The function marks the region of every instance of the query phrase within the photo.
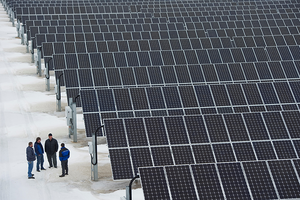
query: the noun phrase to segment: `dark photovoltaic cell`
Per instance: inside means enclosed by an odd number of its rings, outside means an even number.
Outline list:
[[[258,160],[269,160],[276,159],[276,156],[271,142],[254,142],[253,144]]]
[[[168,144],[168,140],[165,129],[164,123],[162,118],[145,118],[145,123],[147,130],[148,138],[151,146],[152,145],[166,145]]]
[[[224,198],[220,183],[215,166],[216,165],[192,165],[192,170],[196,183],[196,185],[200,199],[224,199]]]
[[[171,144],[189,144],[188,139],[185,128],[183,120],[181,117],[175,117],[169,118],[171,117],[166,117],[165,119],[166,127],[168,131],[169,139]]]
[[[129,154],[128,149],[110,149],[109,152],[112,170],[114,172],[113,175],[114,180],[123,179],[130,179],[133,177],[133,173],[131,165],[130,158]],[[124,166],[121,168],[119,168],[119,166]]]
[[[190,164],[195,163],[193,157],[192,152],[190,146],[173,146],[172,149],[173,154],[175,162],[176,165],[185,164]]]
[[[269,161],[268,163],[273,176],[273,178],[280,196],[280,198],[284,199],[293,198],[300,198],[300,192],[299,194],[300,186],[299,182],[295,174],[296,173],[293,168],[291,160],[282,160],[280,161]]]
[[[196,162],[197,163],[214,163],[215,161],[213,153],[211,146],[212,145],[193,145],[192,147],[194,154]]]
[[[233,143],[233,145],[234,151],[238,161],[252,161],[256,160],[256,159],[253,148],[251,144],[252,143]]]
[[[241,165],[238,163],[228,163],[224,164],[217,164],[218,169],[223,186],[227,199],[238,199],[236,200],[245,199],[251,199],[242,170]],[[230,176],[227,175],[230,174]]]
[[[188,132],[191,143],[208,143],[209,141],[209,139],[207,133],[205,129],[205,124],[204,126],[203,118],[200,116],[185,116],[186,127]]]
[[[293,147],[293,145],[291,141],[274,141],[273,144],[276,152],[279,159],[288,159],[297,158],[296,152],[295,151]]]
[[[92,137],[92,133],[93,133],[101,126],[101,122],[100,117],[98,113],[91,113],[87,114],[84,114],[84,119],[86,131],[87,137]],[[101,129],[97,132],[97,136],[103,136],[103,133]]]
[[[291,138],[299,138],[300,134],[300,122],[299,124],[300,118],[300,113],[297,111],[293,111],[289,112],[283,112],[282,115],[285,121],[286,126],[289,131]]]
[[[267,165],[265,162],[246,162],[242,164],[244,168],[252,195],[254,199],[278,199],[271,177],[268,170]]]
[[[229,141],[224,122],[221,115],[207,115],[205,116],[204,116],[206,124],[210,138],[211,142],[225,142]]]
[[[134,119],[125,119],[126,132],[129,144],[130,147],[135,146],[147,146],[148,144],[145,130],[142,118],[136,118],[138,119],[132,118]]]
[[[216,158],[217,162],[231,162],[236,161],[232,147],[230,144],[213,144],[213,148]]]
[[[162,199],[169,200],[170,198],[168,189],[163,167],[158,167],[156,168],[139,168],[140,176],[142,183],[141,182],[142,186],[144,192],[145,200],[160,199]]]
[[[231,141],[248,141],[249,139],[246,128],[244,124],[242,116],[238,114],[233,114],[229,115],[224,115],[224,117],[227,127],[230,137]]]
[[[194,183],[192,181],[191,173],[189,167],[190,166],[179,166],[177,167],[166,167],[166,172],[172,197],[172,199],[197,199],[196,192],[194,187]]]
[[[170,148],[168,147],[154,147],[150,149],[152,150],[151,151],[154,163],[155,166],[172,165],[174,164]]]
[[[254,140],[268,140],[269,138],[264,122],[260,113],[246,113],[248,114],[243,114],[246,125],[251,139]]]
[[[281,113],[277,113],[271,112],[269,113],[263,113],[264,119],[269,131],[270,137],[273,139],[288,139],[289,137],[282,118],[280,114]]]
[[[131,148],[130,151],[135,174],[133,175],[137,175],[138,171],[138,167],[144,167],[153,166],[151,158],[151,156],[149,148]]]
[[[105,124],[105,133],[107,136],[107,140],[108,146],[109,148],[114,147],[127,147],[127,145],[125,133],[125,128],[124,128],[122,120],[115,120],[113,121],[107,121]]]

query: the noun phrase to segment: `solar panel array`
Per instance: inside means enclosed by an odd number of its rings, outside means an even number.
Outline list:
[[[299,160],[282,160],[278,161],[263,161],[251,162],[231,163],[209,164],[201,165],[197,164],[193,165],[173,166],[143,168],[139,168],[144,194],[146,200],[161,198],[162,199],[230,199],[236,200],[241,199],[295,199],[300,197],[299,192],[300,187],[299,182]]]
[[[38,1],[16,0],[6,0],[3,5],[21,24],[27,37],[27,43],[32,42],[32,54],[35,48],[42,52],[41,57],[58,78],[62,74],[62,85],[66,87],[68,98],[80,95],[77,101],[77,106],[82,107],[87,137],[104,123],[104,131],[97,135],[106,136],[114,180],[130,179],[140,173],[145,199],[285,199],[300,198],[300,124],[300,78],[300,0],[241,1],[197,0],[178,1],[160,0],[104,0],[68,1],[52,0]]]

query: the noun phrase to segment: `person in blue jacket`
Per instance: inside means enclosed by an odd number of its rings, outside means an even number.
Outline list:
[[[39,167],[41,164],[41,170],[47,170],[43,167],[44,159],[44,155],[43,157],[44,151],[43,147],[41,143],[41,139],[42,138],[38,137],[37,136],[36,141],[34,145],[35,152],[37,159],[37,163],[36,168],[37,172],[40,172]]]
[[[70,151],[66,148],[64,143],[62,143],[61,146],[61,150],[59,152],[59,158],[61,162],[62,170],[62,175],[58,176],[61,177],[65,177],[63,176],[68,175],[68,160],[70,156]]]
[[[31,141],[30,143],[29,141],[28,146],[26,149],[26,153],[28,164],[28,179],[36,179],[32,176],[34,176],[34,174],[32,174],[33,164],[36,158],[35,155],[33,147],[33,143]]]

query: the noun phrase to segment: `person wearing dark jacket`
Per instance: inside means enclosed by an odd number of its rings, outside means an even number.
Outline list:
[[[58,176],[61,177],[65,177],[63,176],[68,175],[68,160],[70,156],[70,151],[66,148],[64,143],[62,143],[61,146],[61,150],[59,152],[59,158],[61,162],[62,170],[62,175]]]
[[[53,138],[51,133],[49,133],[48,137],[50,138],[45,141],[45,151],[47,155],[48,163],[49,161],[50,168],[54,166],[56,169],[57,167],[57,158],[56,153],[58,150],[58,144],[57,140]]]
[[[37,172],[40,172],[39,167],[41,164],[41,170],[45,170],[44,166],[43,168],[44,159],[44,155],[43,157],[44,151],[43,147],[41,143],[41,139],[42,138],[38,137],[37,136],[36,141],[34,145],[35,152],[37,159],[37,163],[36,168]]]
[[[28,163],[28,179],[36,179],[32,176],[35,176],[32,174],[33,164],[34,162],[36,158],[35,159],[35,155],[33,147],[33,143],[31,141],[30,143],[29,141],[28,146],[26,150],[26,154]]]

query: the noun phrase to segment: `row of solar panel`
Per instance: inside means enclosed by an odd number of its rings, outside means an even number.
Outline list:
[[[272,16],[272,15],[267,18],[267,20],[265,16],[260,18],[264,18],[264,19],[247,19],[242,15],[232,16],[212,17],[214,18],[206,17],[177,17],[161,18],[163,17],[158,18],[154,18],[152,23],[157,23],[176,22],[189,23],[187,22],[214,22],[237,21],[252,21],[253,24],[258,23],[258,20],[261,25],[267,23],[271,26],[275,23],[272,21],[276,20],[293,19],[294,25],[298,24],[296,19],[300,18],[300,11],[296,14],[282,15]],[[137,18],[133,18],[103,19],[76,19],[75,25],[101,24],[125,24],[148,23],[152,22],[144,22],[141,17]],[[29,26],[44,26],[71,25],[72,19],[62,19],[60,20],[30,20],[26,21],[26,28],[29,29]],[[204,23],[203,26],[204,29],[208,29],[208,24]],[[212,27],[218,28],[219,26],[216,27],[215,23],[211,23]],[[92,22],[88,22],[88,20],[92,20]],[[147,14],[149,17],[149,13],[144,13]],[[132,15],[128,16],[132,18]],[[245,24],[244,26],[249,27]]]
[[[145,198],[145,200],[159,199],[163,199],[167,200],[172,199],[229,199],[235,200],[246,199],[287,199],[300,198],[300,186],[299,182],[300,170],[299,172],[300,164],[299,160],[283,160],[279,161],[255,162],[230,163],[181,166],[174,166],[139,168],[142,186]]]
[[[42,33],[48,34],[46,33],[78,33],[76,32],[82,33],[83,31],[87,33],[95,32],[131,32],[140,31],[138,32],[145,31],[163,31],[174,30],[172,31],[179,30],[185,30],[184,24],[180,23],[163,23],[158,24],[138,24],[116,25],[102,25],[80,26],[59,26],[47,27],[49,26],[43,27],[30,27],[30,35],[34,35]],[[34,38],[29,38],[27,37],[28,41]]]
[[[51,6],[57,4],[66,4],[66,6],[79,5],[77,6],[88,5],[92,5],[96,4],[105,6],[128,5],[131,9],[139,11],[142,8],[162,8],[185,7],[210,7],[233,6],[246,6],[250,5],[255,6],[262,6],[267,5],[271,8],[281,8],[278,6],[282,6],[284,8],[294,8],[293,4],[299,3],[295,1],[294,2],[290,1],[273,1],[259,2],[261,1],[253,2],[229,2],[209,3],[201,1],[190,3],[186,1],[181,3],[177,1],[169,2],[148,1],[142,2],[131,1],[123,2],[111,2],[89,1],[72,1],[68,2],[62,1],[55,1],[51,3],[47,1],[42,2],[38,1],[22,1],[9,5],[13,8],[20,7],[25,7],[34,6],[34,4],[42,4],[40,5],[47,4],[51,4]]]
[[[287,19],[281,20],[250,20],[230,21],[210,22],[197,22],[193,23],[191,22],[185,23],[187,29],[202,29],[206,30],[211,29],[215,29],[236,28],[248,28],[271,27],[292,26],[298,26],[299,24],[299,19]]]
[[[254,82],[267,81],[280,81],[288,79],[291,80],[298,80],[300,77],[300,62],[285,61],[283,62],[275,62],[232,64],[196,65],[180,66],[167,66],[145,67],[135,67],[113,68],[68,69],[64,70],[65,86],[68,88],[104,88],[125,87],[148,86],[162,86],[173,85],[196,84],[206,84],[227,83],[231,82],[236,83],[248,81]],[[73,77],[71,80],[67,80],[71,77]],[[87,58],[81,58],[84,60]]]
[[[246,19],[258,19],[264,15],[266,16],[266,19],[268,19],[267,15],[271,14],[275,16],[280,15],[284,16],[288,14],[298,13],[296,8],[292,9],[283,8],[281,9],[265,9],[245,10],[236,10],[226,11],[228,10],[222,11],[204,11],[184,12],[157,12],[153,13],[154,18],[155,17],[167,17],[165,18],[174,17],[184,17],[205,16],[229,16],[244,15]]]
[[[197,23],[200,21],[199,19],[187,20],[189,22],[184,22],[183,18],[177,18],[169,19],[169,21],[165,18],[125,18],[121,19],[81,19],[59,20],[26,20],[26,31],[31,29],[29,27],[36,26],[56,26],[79,25],[108,25],[133,24],[156,23],[168,23],[166,22],[175,23],[184,23],[188,29],[194,29],[194,28],[206,30],[210,29],[231,28],[244,28],[267,27],[275,27],[279,26],[279,27],[291,24],[292,25],[297,26],[300,24],[299,19],[295,19],[287,20],[289,19],[281,20],[264,20],[256,21],[258,20],[248,21],[237,21],[233,19],[226,22],[224,20],[220,22],[207,22]]]
[[[36,34],[35,37],[34,47],[41,47],[42,43],[47,42],[57,42],[80,41],[110,41],[133,40],[149,40],[172,39],[176,39],[199,38],[209,37],[213,38],[216,37],[223,38],[227,37],[226,32],[224,31],[229,31],[229,29],[223,29],[217,32],[218,35],[212,35],[209,29],[207,35],[204,30],[198,29],[196,30],[162,31],[129,32],[121,32],[99,33],[73,33],[62,33]],[[233,36],[231,35],[230,39],[238,38],[235,40],[241,40],[242,37],[246,46],[251,47],[271,46],[275,43],[279,42],[282,44],[286,43],[288,45],[294,45],[299,44],[299,33],[296,27],[280,27],[280,29],[276,28],[270,28],[272,29],[265,28],[261,29],[264,33],[256,36],[245,36],[243,30],[239,29],[231,29],[234,35],[239,35],[241,30],[243,36]],[[245,30],[245,34],[249,32]],[[48,31],[52,31],[49,28]],[[263,39],[265,38],[271,38],[269,39]],[[215,39],[211,39],[212,42]]]
[[[197,3],[201,2],[206,3],[211,6],[218,6],[216,5],[223,6],[225,2],[226,3],[228,2],[232,4],[233,5],[256,5],[275,4],[294,3],[298,3],[298,1],[296,0],[285,0],[281,1],[277,0],[267,1],[258,0],[254,2],[248,1],[250,2],[242,2],[244,1],[238,2],[233,2],[230,0],[207,0],[203,1],[195,0],[178,0],[174,1],[166,0],[156,0],[152,1],[146,0],[137,0],[133,1],[129,0],[118,0],[117,2],[134,2],[138,4],[142,3],[143,4],[160,4],[165,3],[163,4],[176,3],[180,4],[191,3]],[[24,0],[7,0],[5,1],[8,5],[23,2],[32,2],[32,1]],[[58,0],[47,0],[44,2],[48,2],[53,3],[57,2],[61,3],[66,2],[70,3],[75,2],[81,2],[83,1],[78,1],[68,0],[64,1]],[[116,2],[115,0],[103,0],[105,1],[100,1],[102,2],[109,3]],[[100,2],[97,0],[89,0],[89,2]],[[34,2],[38,3],[40,1],[33,1]]]
[[[287,112],[275,112],[253,113],[214,115],[207,115],[183,116],[142,118],[126,119],[105,119],[105,133],[107,137],[108,145],[108,149],[121,148],[136,148],[163,147],[168,151],[163,151],[168,159],[160,160],[154,166],[202,163],[228,162],[237,161],[265,160],[298,158],[297,153],[300,153],[299,141],[299,125],[295,124],[295,120],[299,120],[300,116],[299,111],[289,111]],[[173,161],[169,147],[177,146],[182,144],[181,148],[186,149],[186,153],[181,154],[187,159],[176,159]],[[194,152],[190,151],[193,149],[191,145],[202,145],[202,151],[199,149]],[[211,148],[215,146],[223,147],[224,151],[216,153],[220,148]],[[278,151],[281,145],[286,146],[286,151]],[[272,147],[276,147],[274,152]],[[266,149],[263,152],[261,148]],[[197,158],[195,162],[193,157]]]
[[[290,19],[294,19],[299,18],[300,13],[298,11],[297,13],[289,14],[284,14],[278,15],[280,14],[271,15],[273,14],[264,15],[260,15],[256,16],[259,18],[254,17],[254,19],[252,19],[249,15],[248,17],[244,15],[237,15],[233,16],[229,15],[218,16],[208,17],[209,16],[204,17],[200,16],[201,17],[170,17],[167,19],[171,22],[186,22],[184,23],[191,22],[210,22],[229,21],[233,21],[250,20],[271,20]]]
[[[259,8],[259,6],[263,7],[266,6],[270,6],[268,7],[272,9],[287,8],[295,8],[299,6],[299,3],[297,2],[292,3],[290,2],[285,1],[279,2],[280,1],[275,2],[262,4],[260,3],[250,2],[252,3],[245,1],[247,2],[240,1],[238,5],[237,4],[236,2],[230,2],[222,3],[222,5],[218,4],[215,5],[206,3],[198,3],[190,4],[188,3],[180,5],[176,4],[166,4],[168,5],[162,4],[151,4],[133,5],[129,7],[131,8],[132,10],[135,6],[137,11],[141,10],[143,8],[158,8],[162,9],[163,8],[170,9],[168,8],[185,7],[185,8],[192,7],[221,7],[240,6],[240,7],[247,6],[254,6],[251,8]]]
[[[169,116],[183,116],[206,115],[222,114],[237,113],[235,114],[242,113],[265,112],[280,111],[299,111],[300,104],[280,104],[282,105],[276,104],[278,105],[268,105],[240,106],[216,107],[195,108],[191,108],[179,109],[175,108],[165,109],[154,109],[149,111],[145,110],[125,111],[102,112],[98,113],[84,113],[84,119],[87,137],[91,137],[93,132],[94,131],[103,124],[103,120],[107,119],[126,118],[146,117]],[[70,98],[74,98],[78,95],[80,90],[77,88],[70,89],[66,89],[69,95],[70,93]],[[81,101],[78,99],[76,99],[79,106],[77,107],[81,107]]]
[[[64,14],[83,13],[100,13],[112,13],[124,11],[125,12],[158,12],[180,12],[199,11],[238,10],[244,10],[267,9],[277,9],[290,8],[288,9],[298,8],[300,5],[299,3],[287,3],[283,4],[263,5],[242,5],[234,6],[236,5],[220,6],[214,6],[203,4],[201,6],[197,6],[192,4],[186,5],[170,4],[169,3],[170,7],[163,7],[165,6],[160,4],[154,5],[103,5],[100,3],[90,3],[88,2],[86,6],[85,3],[80,3],[83,5],[76,6],[78,5],[64,6],[60,3],[54,4],[51,7],[50,4],[39,4],[42,6],[38,6],[35,4],[28,4],[29,7],[16,7],[14,11],[17,15],[28,14],[51,14],[60,13]],[[63,9],[59,9],[60,6]],[[49,9],[46,8],[49,7]]]
[[[111,35],[115,32],[133,32],[156,31],[162,31],[171,30],[176,31],[189,30],[187,31],[196,30],[204,30],[209,34],[206,34],[210,37],[222,37],[245,36],[270,35],[274,32],[277,36],[281,31],[285,34],[298,34],[298,27],[300,26],[295,26],[292,24],[285,26],[278,26],[280,27],[272,26],[264,26],[260,28],[225,28],[212,30],[210,29],[203,29],[202,25],[198,27],[199,23],[188,23],[186,28],[183,23],[168,23],[164,24],[133,24],[111,25],[101,25],[73,26],[55,26],[51,27],[47,26],[31,26],[29,31],[27,31],[28,36],[31,36],[26,40],[30,40],[34,38],[36,34],[46,33],[81,33],[83,32],[88,33],[92,32],[97,33],[97,32],[106,33],[110,33]]]
[[[21,21],[24,25],[26,20],[49,20],[70,19],[110,19],[132,18],[151,17],[153,14],[155,18],[156,17],[172,18],[177,17],[193,17],[212,16],[214,20],[208,17],[209,21],[221,21],[219,20],[215,20],[220,18],[220,16],[244,16],[243,18],[246,20],[269,19],[270,17],[276,19],[293,18],[294,14],[298,15],[297,12],[289,13],[289,9],[282,9],[281,11],[265,9],[266,10],[254,10],[258,13],[245,14],[247,10],[237,11],[230,11],[232,12],[225,11],[215,12],[217,13],[211,12],[195,12],[189,13],[191,12],[185,13],[152,13],[154,14],[146,13],[123,13],[91,14],[70,14],[64,15],[60,14],[52,15],[21,15],[22,20]]]
[[[95,63],[87,63],[83,65],[91,64],[87,66],[95,66],[99,68],[106,67],[124,67],[147,66],[191,65],[196,64],[217,64],[253,62],[270,61],[300,60],[300,50],[299,46],[285,46],[281,47],[266,47],[266,51],[264,48],[240,48],[222,49],[188,50],[164,51],[124,52],[105,53],[91,54],[98,57],[90,59],[97,62]],[[72,69],[77,68],[82,61],[77,61],[77,54],[70,54],[75,52],[75,48],[74,43],[68,42],[70,43],[57,43],[56,49],[55,53],[64,55],[53,56],[54,69]],[[81,53],[93,48],[92,52],[97,51],[96,44],[101,44],[101,42],[94,43],[86,42],[91,44],[89,47],[85,48],[85,42],[76,42],[76,51]],[[52,49],[43,49],[44,53],[48,50],[47,56]],[[58,49],[59,46],[62,49]]]
[[[299,20],[297,16],[287,16],[287,18],[281,19],[252,20],[238,19],[233,18],[229,16],[224,16],[224,19],[218,19],[218,21],[210,21],[205,18],[201,19],[203,17],[178,17],[166,19],[167,18],[155,18],[150,21],[150,18],[143,22],[143,18],[134,18],[112,19],[81,19],[59,20],[26,20],[26,30],[29,30],[29,26],[48,26],[71,25],[83,25],[104,24],[109,25],[116,24],[114,25],[123,24],[149,23],[164,23],[168,22],[179,23],[185,23],[188,28],[191,29],[191,27],[198,27],[198,29],[202,29],[206,30],[208,29],[231,28],[245,28],[266,27],[287,26],[290,24],[295,26],[299,25]]]
[[[232,106],[251,106],[256,105],[261,106],[268,105],[291,104],[300,103],[299,88],[299,82],[275,82],[273,83],[259,83],[210,85],[188,86],[149,87],[141,88],[129,88],[82,90],[80,91],[82,104],[83,113],[92,112],[130,111],[141,110],[148,111],[158,109],[174,109],[193,108],[197,109],[202,108]],[[67,79],[76,78],[73,76],[67,76],[65,80],[72,81]],[[228,110],[228,112],[232,112],[232,109]]]
[[[108,19],[90,20],[91,19],[84,20],[80,20],[74,19],[76,20],[44,20],[26,21],[26,28],[27,34],[29,39],[35,36],[35,32],[31,33],[31,30],[37,29],[37,27],[62,26],[73,25],[91,25],[89,26],[95,25],[106,24],[106,22],[110,22],[112,20]],[[166,19],[167,18],[131,18],[127,19],[123,18],[125,19],[121,19],[115,20],[120,22],[121,23],[117,25],[136,24],[153,24],[168,23]]]
[[[79,19],[83,20],[88,19],[92,20],[93,19],[121,19],[126,18],[124,19],[135,18],[151,18],[153,14],[149,13],[110,13],[108,14],[70,14],[64,15],[60,14],[54,15],[22,15],[22,17],[21,21],[23,25],[25,25],[27,20],[68,20],[75,19],[79,20]]]
[[[233,10],[246,10],[265,9],[277,9],[288,8],[288,6],[276,5],[272,6],[266,5],[261,6],[260,5],[256,6],[229,6],[209,7],[189,7],[183,8],[185,7],[175,8],[142,8],[139,10],[133,10],[131,11],[138,12],[149,12],[153,13],[164,12],[181,12],[200,11],[223,11],[228,10],[226,11]],[[292,8],[290,9],[296,8],[300,5],[298,4],[294,5],[296,6],[291,5]]]
[[[219,115],[192,116],[178,117],[159,117],[127,119],[116,119],[104,120],[105,130],[114,177],[122,169],[122,179],[134,177],[132,173],[137,174],[138,167],[207,163],[234,162],[245,161],[287,159],[298,158],[300,151],[299,146],[300,142],[298,132],[290,135],[285,126],[284,122],[289,123],[291,130],[295,131],[299,130],[299,126],[289,122],[300,119],[299,111],[294,112],[281,112],[258,113]],[[258,135],[257,130],[263,131]],[[225,127],[228,127],[227,132]],[[291,137],[296,139],[291,140]]]
[[[141,25],[145,29],[143,30],[147,30],[144,24],[149,26],[155,23],[167,23],[167,20],[164,18],[130,18],[128,19],[117,20],[121,24],[107,24],[105,23],[111,21],[110,19],[88,20],[60,20],[26,21],[26,27],[27,37],[29,41],[33,37],[38,33],[48,33],[46,27],[53,26],[57,26],[84,25],[87,27],[88,25],[93,26],[90,28],[95,28],[93,27],[99,25],[101,32],[107,32],[109,28],[111,32],[124,29],[124,25],[128,29],[133,28],[137,31],[142,31]],[[210,29],[231,28],[241,28],[241,33],[243,28],[252,28],[259,27],[264,28],[268,31],[268,26],[278,30],[279,29],[274,27],[299,26],[300,24],[299,18],[294,20],[287,20],[281,21],[277,23],[278,26],[274,25],[275,21],[269,20],[268,22],[260,21],[260,24],[253,25],[253,22],[249,21],[250,25],[244,26],[248,21],[242,21],[222,22],[223,24],[216,22],[211,23],[209,22],[205,23],[193,22],[189,22],[184,24],[188,30],[201,29],[208,31],[209,29],[209,34],[216,37],[216,31],[210,31]],[[282,22],[284,24],[278,24]],[[140,28],[140,30],[137,29]]]
[[[232,38],[236,36],[250,36],[277,35],[281,35],[296,34],[300,33],[300,27],[298,26],[289,26],[283,27],[278,26],[280,27],[271,27],[257,28],[253,28],[233,29],[214,29],[206,30],[207,32],[207,36],[210,37],[228,37]]]
[[[46,2],[42,2],[18,2],[10,6],[14,12],[17,8],[28,7],[55,7],[60,6],[67,7],[78,6],[76,7],[91,6],[122,6],[120,5],[126,6],[130,6],[130,10],[133,12],[139,12],[143,8],[158,8],[162,9],[163,8],[167,9],[178,8],[204,7],[217,7],[240,6],[238,7],[246,6],[250,6],[249,2],[240,2],[238,6],[237,3],[233,2],[222,3],[222,5],[219,4],[221,3],[211,4],[201,2],[195,3],[186,3],[182,4],[174,3],[156,3],[155,5],[153,1],[150,5],[149,2],[145,3],[140,3],[140,4],[133,2],[123,2],[125,3],[117,2],[113,2],[109,3],[103,2],[95,2],[85,1],[77,2],[79,1],[71,2],[51,2],[53,3]],[[256,6],[259,8],[269,8],[273,9],[286,8],[295,8],[299,4],[286,1],[284,4],[273,4],[275,3],[262,5],[260,2],[258,5],[252,2],[252,6]]]
[[[17,19],[20,19],[23,14],[65,14],[88,13],[119,13],[130,12],[130,7],[132,6],[106,6],[96,5],[94,6],[77,6],[63,7],[59,6],[51,7],[29,7],[17,8],[16,7],[15,12]],[[140,11],[148,13],[151,12],[179,12],[200,11],[223,10],[243,10],[256,9],[256,6],[239,6],[213,7],[213,8],[209,6],[210,7],[176,7],[167,9],[161,8],[163,9],[142,9],[139,11],[133,9],[132,12],[140,12]],[[259,9],[270,9],[269,6],[260,6]],[[145,10],[149,10],[150,11],[148,12]]]
[[[209,145],[190,145],[151,147],[143,147],[125,148],[109,149],[109,153],[111,156],[111,162],[114,180],[123,179],[129,179],[134,177],[132,172],[134,169],[134,175],[138,174],[138,167],[159,166],[191,164],[204,164],[205,162],[214,163],[214,156],[218,163],[226,162],[268,160],[277,160],[276,156],[278,155],[278,159],[297,159],[297,155],[292,145],[299,145],[299,140],[294,140],[294,144],[291,140],[281,141],[250,142],[236,143],[231,144],[227,143],[222,144],[220,143]],[[118,157],[122,155],[122,160]],[[120,169],[124,170],[120,174]],[[132,165],[130,162],[132,159]]]
[[[130,6],[103,6],[99,5],[97,6],[77,6],[63,7],[59,6],[51,7],[30,7],[16,8],[15,12],[17,19],[21,19],[21,15],[32,14],[66,14],[87,13],[119,13],[130,12],[129,7]]]
[[[76,35],[79,41],[75,41],[74,34],[69,34],[71,35],[66,35],[68,42],[64,42],[64,37],[60,38],[60,42],[43,43],[43,49],[46,50],[44,55],[52,56],[51,52],[54,54],[69,53],[84,52],[80,46],[87,47],[91,47],[92,41],[98,47],[96,48],[85,51],[90,52],[107,52],[142,51],[152,51],[175,50],[202,49],[218,49],[240,47],[252,47],[256,48],[256,46],[261,47],[274,47],[278,46],[279,51],[281,51],[281,48],[286,48],[287,45],[291,46],[300,45],[300,35],[287,35],[284,37],[279,35],[277,36],[266,36],[262,37],[258,36],[254,38],[252,37],[235,37],[233,41],[230,40],[230,38],[192,38],[184,39],[144,40],[131,40],[109,41],[104,41],[84,40],[83,34],[79,35]],[[65,50],[59,48],[62,48],[65,47]],[[81,50],[77,51],[79,47]],[[52,50],[48,48],[54,48]]]

